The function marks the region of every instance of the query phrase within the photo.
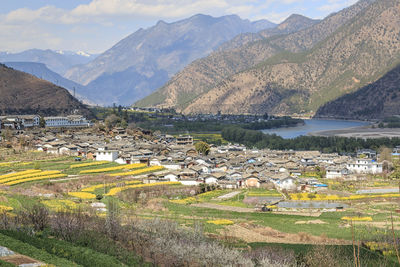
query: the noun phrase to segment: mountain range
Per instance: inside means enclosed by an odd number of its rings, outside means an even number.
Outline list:
[[[173,108],[184,113],[214,113],[239,114],[314,115],[321,117],[358,118],[365,119],[399,114],[396,83],[400,69],[400,2],[396,0],[361,0],[353,5],[318,21],[294,13],[278,26],[266,20],[252,22],[233,15],[216,18],[205,15],[197,15],[171,24],[160,20],[154,27],[139,30],[125,38],[109,49],[96,57],[83,52],[69,52],[45,50],[31,50],[12,56],[14,61],[20,58],[23,62],[6,62],[9,66],[32,74],[66,88],[88,103],[107,105],[114,104],[129,105],[136,101],[135,106],[146,107]],[[0,53],[0,61],[6,54]],[[30,63],[25,61],[35,61],[43,63]],[[36,51],[40,56],[31,56]]]
[[[316,113],[316,117],[323,118],[365,119],[380,119],[400,114],[400,65],[399,65],[390,71],[381,78],[375,82],[367,85],[356,91],[342,96],[321,106]]]
[[[90,62],[82,66],[74,67],[67,71],[65,77],[86,86],[85,96],[100,104],[110,104],[114,103],[129,105],[151,93],[168,81],[170,77],[185,67],[189,63],[210,53],[220,45],[241,33],[250,33],[277,26],[271,22],[264,20],[252,22],[242,19],[235,15],[224,16],[217,18],[200,14],[177,22],[171,23],[160,21],[154,26],[147,29],[141,29],[125,38]]]
[[[333,36],[337,36],[341,29],[352,23],[360,20],[366,10],[375,1],[371,0],[363,0],[339,12],[332,14],[321,21],[309,20],[305,27],[299,27],[297,31],[287,34],[274,33],[270,34],[259,34],[259,39],[231,49],[215,52],[204,58],[195,61],[178,73],[165,85],[148,97],[135,104],[139,106],[152,106],[173,108],[187,113],[216,112],[220,111],[224,113],[280,113],[291,114],[295,112],[309,111],[308,103],[301,102],[310,95],[308,91],[298,89],[309,85],[302,84],[303,81],[310,81],[309,77],[296,77],[297,71],[303,72],[303,66],[298,66],[299,70],[291,69],[294,65],[309,57],[309,54],[321,47],[319,51],[325,51],[322,45],[323,41]],[[305,18],[297,16],[291,16],[282,25],[292,24],[300,19],[304,22]],[[293,88],[285,88],[287,80],[293,82]],[[288,102],[293,95],[293,101],[287,103],[287,108],[278,105]],[[295,98],[295,93],[301,97]],[[281,24],[276,28],[282,28]],[[318,57],[316,63],[320,63]],[[368,30],[365,26],[364,30]]]
[[[277,114],[314,113],[321,105],[346,93],[355,91],[368,83],[373,82],[398,64],[400,59],[400,1],[382,0],[371,4],[362,11],[355,19],[351,20],[325,39],[308,51],[297,53],[286,51],[280,53],[249,70],[236,74],[225,80],[191,103],[185,108],[185,112],[196,113],[207,111],[229,113],[247,112],[252,113],[262,113],[267,112]]]
[[[31,49],[18,53],[0,52],[0,62],[30,62],[41,63],[45,64],[48,68],[57,73],[63,76],[67,70],[76,65],[85,64],[93,60],[97,55],[91,55],[85,52],[81,51],[76,52],[68,51],[56,51],[48,49],[47,50],[35,49]]]
[[[0,63],[0,114],[38,114],[51,116],[60,115],[68,115],[76,112],[91,118],[93,114],[88,110],[86,106],[82,104],[71,95],[67,90],[63,88],[29,74],[15,70]]]

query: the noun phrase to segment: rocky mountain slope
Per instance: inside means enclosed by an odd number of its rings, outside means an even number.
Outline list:
[[[85,90],[84,86],[69,80],[54,72],[47,68],[45,64],[41,63],[27,62],[4,62],[4,66],[5,65],[16,70],[28,73],[36,77],[50,82],[56,85],[64,88],[68,90],[73,96],[75,90],[75,97],[79,100],[90,105],[90,101],[81,95]]]
[[[68,115],[76,111],[81,114],[91,117],[91,112],[77,100],[65,89],[57,86],[49,82],[37,78],[29,74],[12,69],[0,64],[0,114],[32,114],[55,115]]]
[[[216,86],[221,83],[226,79],[235,74],[254,67],[264,61],[284,51],[295,53],[308,50],[335,32],[344,25],[353,19],[368,6],[374,0],[363,0],[350,7],[329,16],[320,22],[306,20],[301,16],[290,17],[277,28],[283,29],[300,30],[294,33],[283,35],[274,35],[265,31],[259,34],[257,38],[264,34],[264,38],[253,42],[241,42],[245,44],[229,50],[215,52],[207,57],[195,61],[173,77],[168,83],[151,95],[135,104],[139,106],[153,106],[174,108],[188,112],[197,112],[193,106],[185,110],[190,103]],[[299,27],[303,22],[306,22],[306,26]],[[214,98],[206,96],[211,100]],[[248,90],[243,87],[243,91]],[[249,110],[244,110],[241,112],[246,112]]]
[[[304,29],[308,28],[321,21],[319,20],[314,20],[298,14],[293,14],[286,19],[276,27],[263,30],[257,33],[246,33],[240,34],[231,40],[224,43],[218,47],[217,51],[225,51],[230,50],[241,47],[249,43],[265,39],[271,37],[271,36],[284,35],[297,32]]]
[[[68,71],[65,77],[86,86],[88,90],[86,95],[98,103],[105,104],[117,103],[122,104],[131,104],[135,101],[149,94],[162,85],[174,74],[191,62],[210,53],[221,44],[241,33],[250,32],[256,32],[276,25],[264,20],[255,22],[245,21],[234,15],[216,18],[204,15],[196,15],[190,18],[173,23],[159,22],[154,26],[148,29],[141,29],[127,37],[86,65],[73,68]]]
[[[95,55],[90,55],[83,52],[75,52],[46,50],[35,49],[31,49],[18,53],[12,53],[0,52],[0,62],[30,62],[41,63],[45,64],[48,68],[57,73],[63,75],[67,70],[76,65],[85,64],[89,62],[95,58]]]
[[[271,113],[280,114],[313,113],[322,105],[346,93],[353,92],[368,83],[375,81],[400,62],[400,2],[396,0],[379,0],[367,7],[355,17],[309,51],[296,53],[283,52],[273,57],[254,68],[237,74],[224,81],[191,103],[184,111],[190,113],[208,112],[239,113]],[[298,42],[294,45],[289,42],[278,42],[279,46],[292,51],[308,44]]]
[[[396,115],[400,115],[400,65],[399,65],[375,82],[363,87],[355,92],[342,96],[337,99],[327,103],[318,109],[315,117],[326,118],[364,119],[380,119]]]

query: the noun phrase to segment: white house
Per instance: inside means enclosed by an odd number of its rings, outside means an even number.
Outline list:
[[[164,176],[164,179],[172,182],[177,182],[178,180],[178,175],[177,175],[174,173],[171,172],[167,174]]]
[[[208,176],[204,176],[204,183],[207,184],[218,184],[218,178],[212,175],[206,175]]]
[[[112,162],[116,160],[117,160],[118,156],[118,151],[114,150],[99,150],[95,152],[96,157],[96,161],[108,161]]]
[[[180,181],[182,185],[191,186],[195,186],[200,184],[202,182],[195,180],[179,180],[179,183]]]
[[[383,172],[382,165],[382,164],[375,161],[371,159],[356,159],[355,161],[351,162],[349,162],[346,166],[351,172],[355,173],[374,174],[381,173]]]
[[[297,183],[297,179],[293,177],[288,177],[279,181],[278,185],[280,188],[281,189],[292,190],[296,190],[297,186],[296,181]]]
[[[347,168],[337,167],[331,166],[333,167],[328,167],[326,170],[326,178],[329,179],[334,179],[343,177],[349,174],[349,170]]]
[[[80,115],[69,115],[71,116],[63,117],[44,117],[46,127],[87,127],[91,126],[91,123],[84,117]]]
[[[40,117],[37,115],[9,115],[7,116],[1,116],[0,119],[0,130],[1,128],[1,123],[6,128],[16,129],[29,128],[35,127],[39,126]]]
[[[178,170],[182,169],[181,165],[179,164],[173,163],[169,163],[167,164],[163,164],[164,167],[169,170]]]

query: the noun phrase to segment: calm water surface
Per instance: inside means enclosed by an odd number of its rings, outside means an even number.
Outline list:
[[[300,126],[284,128],[262,130],[263,133],[270,134],[276,134],[286,139],[290,138],[294,138],[302,135],[306,135],[311,132],[331,130],[338,130],[347,128],[364,126],[369,124],[366,122],[355,121],[335,120],[327,120],[312,119],[308,120],[304,120],[305,124]]]

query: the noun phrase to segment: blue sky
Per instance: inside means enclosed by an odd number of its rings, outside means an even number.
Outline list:
[[[313,18],[321,18],[355,3],[357,0],[250,0],[246,1],[238,0],[1,0],[0,15],[0,51],[16,52],[32,48],[62,50],[84,51],[92,53],[101,53],[123,38],[140,28],[146,28],[152,26],[159,20],[171,22],[186,18],[199,13],[217,16],[236,14],[242,18],[251,20],[266,19],[278,23],[294,13],[301,14]]]

